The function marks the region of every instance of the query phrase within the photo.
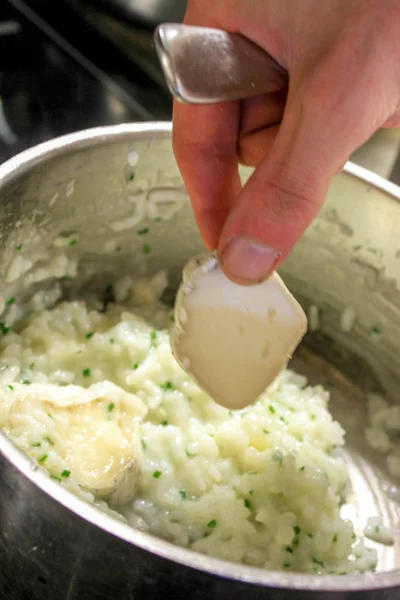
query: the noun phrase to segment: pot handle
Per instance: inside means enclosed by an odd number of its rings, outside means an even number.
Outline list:
[[[272,92],[287,88],[289,74],[272,57],[242,35],[216,29],[178,24],[166,23],[158,26],[153,34],[156,49],[169,90],[176,99],[182,102],[193,104],[212,104],[218,102],[230,101]]]

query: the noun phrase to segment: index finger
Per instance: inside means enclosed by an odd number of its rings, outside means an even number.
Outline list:
[[[241,190],[241,185],[238,170],[237,144],[239,127],[240,107],[239,102],[221,103],[208,106],[188,105],[174,101],[173,122],[173,145],[175,156],[190,197],[199,229],[205,243],[210,250],[217,247],[220,234],[231,207]]]

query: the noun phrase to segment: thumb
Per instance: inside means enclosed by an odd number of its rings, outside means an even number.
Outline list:
[[[291,107],[288,100],[284,118],[276,139],[267,156],[261,161],[239,196],[226,221],[219,240],[219,255],[222,268],[229,278],[243,285],[255,284],[267,278],[276,267],[286,256],[318,213],[324,201],[331,179],[343,166],[353,149],[346,141],[353,136],[349,133],[347,119],[340,119],[335,124],[331,115],[324,114],[325,106],[318,110],[311,110],[298,101]],[[347,128],[346,135],[340,133]]]

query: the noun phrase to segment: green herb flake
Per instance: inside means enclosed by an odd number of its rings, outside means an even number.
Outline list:
[[[15,251],[20,251],[22,247],[22,243],[21,243],[17,245],[15,249],[17,250]]]
[[[299,544],[299,537],[297,536],[295,536],[292,542],[292,546],[295,547],[297,547]]]
[[[161,423],[162,426],[164,427],[168,426],[168,422],[167,420],[163,420]]]
[[[375,532],[378,533],[380,532],[380,528],[377,524],[377,526],[375,526]]]
[[[319,566],[323,567],[325,566],[323,561],[321,560],[315,559],[317,558],[312,558],[313,563]]]
[[[144,254],[150,254],[151,250],[151,246],[147,243],[143,245],[142,250]]]
[[[25,379],[21,382],[26,385],[32,384],[31,383],[31,381],[27,379]]]
[[[110,338],[109,341],[110,344],[114,344],[115,343],[115,339],[114,338]]]
[[[89,368],[85,368],[82,372],[83,377],[89,377],[91,374],[91,369]]]
[[[105,291],[108,295],[109,294],[113,293],[113,284],[109,284],[105,287]]]
[[[48,459],[48,455],[46,454],[42,456],[38,461],[39,463],[43,463]]]
[[[269,405],[269,410],[271,414],[275,414],[276,413],[276,409],[271,405]]]
[[[41,442],[35,442],[37,443],[33,443],[32,446],[32,447],[36,448],[41,447]]]
[[[247,509],[251,510],[252,509],[252,505],[250,501],[248,499],[244,499],[244,505]]]
[[[144,439],[141,439],[141,445],[143,450],[146,450],[147,448],[147,444]]]
[[[336,543],[338,539],[338,535],[336,534],[335,534],[332,539],[332,542],[335,543]]]
[[[153,342],[156,341],[157,337],[157,332],[154,330],[153,330],[150,335],[150,337]]]
[[[295,535],[299,535],[301,533],[301,529],[300,527],[296,525],[296,526],[293,527],[293,528]]]
[[[7,386],[10,391],[14,391],[14,387],[10,384]]]
[[[279,419],[281,422],[285,423],[285,420],[283,416],[280,416]]]
[[[254,490],[250,490],[249,493],[251,496],[254,494]]]
[[[137,233],[139,235],[143,235],[149,233],[149,229],[148,227],[144,227],[140,229],[139,229]]]
[[[49,445],[54,446],[54,443],[50,437],[47,436],[43,438]]]
[[[294,551],[292,550],[294,549],[289,546],[285,548],[286,552],[293,554]]]
[[[161,388],[164,390],[173,390],[174,388],[172,382],[168,381],[166,383],[161,385]]]
[[[156,217],[152,220],[155,222],[162,222],[162,218],[160,217]]]
[[[309,533],[307,534],[310,539],[311,539],[315,536],[314,535],[313,533]]]
[[[33,369],[35,367],[35,363],[33,362],[29,365],[29,369]]]
[[[51,474],[50,479],[51,479],[55,480],[59,482],[61,482],[61,479],[59,477],[52,475]]]
[[[269,434],[270,433],[269,430],[268,430],[264,428],[263,431],[265,434]]]
[[[371,328],[370,333],[373,335],[379,335],[383,333],[383,331],[379,326],[375,326]]]
[[[4,322],[0,322],[0,330],[3,335],[5,335],[9,332],[10,328],[5,325]]]
[[[86,334],[85,337],[85,338],[89,340],[90,339],[93,337],[94,333],[95,332],[90,332]]]
[[[66,469],[61,473],[61,477],[68,478],[70,476],[71,472],[70,470]]]
[[[304,471],[305,470],[305,466],[301,466],[303,467],[300,467],[300,471]]]
[[[183,490],[179,490],[179,493],[182,499],[186,499],[187,497],[187,493]]]
[[[352,540],[356,540],[356,536],[353,532],[352,536]]]
[[[118,252],[120,252],[122,248],[120,247],[122,246],[118,245],[115,247],[115,251]]]
[[[7,305],[11,305],[15,303],[15,297],[10,297],[6,302]]]
[[[175,322],[175,318],[174,315],[170,315],[169,318],[169,319],[171,322]]]
[[[137,362],[133,365],[133,369],[136,370],[138,369],[139,365],[139,363]]]
[[[72,238],[74,239],[70,240],[69,244],[68,244],[70,247],[75,245],[77,244],[77,240],[76,238]]]
[[[49,413],[47,413],[48,417],[54,421],[54,420],[53,416]]]
[[[107,411],[110,412],[112,412],[114,410],[115,406],[114,402],[111,402],[107,407]]]
[[[153,478],[156,478],[157,479],[161,477],[162,473],[161,471],[157,470],[153,472]]]
[[[252,472],[248,472],[248,475],[256,475],[259,473],[255,471],[250,471]]]
[[[291,566],[291,564],[289,563],[283,563],[283,567],[286,568],[292,567]]]
[[[217,526],[217,520],[214,519],[210,521],[207,525],[208,528],[213,529]]]
[[[316,420],[316,416],[313,412],[310,416],[311,420],[314,420],[312,421]]]

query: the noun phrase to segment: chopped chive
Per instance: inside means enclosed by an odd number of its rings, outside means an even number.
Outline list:
[[[55,480],[59,482],[61,482],[61,479],[59,477],[52,475],[51,474],[50,479],[51,479]]]
[[[146,450],[147,448],[147,444],[144,439],[141,439],[141,445],[143,450]]]
[[[230,417],[233,417],[233,411],[231,410],[228,411]]]
[[[43,438],[49,445],[54,446],[54,442],[52,441],[50,437],[47,436]]]
[[[35,363],[33,362],[29,365],[29,369],[33,369],[35,367]]]
[[[32,446],[33,447],[37,448],[40,447],[41,447],[41,442],[35,442],[37,443],[33,443]]]
[[[82,372],[83,377],[89,377],[91,374],[91,369],[89,368],[85,368]]]
[[[154,330],[153,330],[150,335],[151,340],[154,341],[157,339],[157,332]]]
[[[375,532],[378,533],[380,532],[380,528],[377,524],[377,526],[375,526]]]
[[[383,330],[379,327],[377,326],[375,326],[371,328],[370,333],[373,334],[379,335],[382,334]]]
[[[291,564],[289,563],[283,563],[283,567],[287,568],[291,567]]]
[[[159,479],[162,474],[162,472],[158,470],[157,470],[153,472],[153,478]]]
[[[325,566],[323,561],[321,560],[315,559],[317,558],[312,558],[313,563],[314,563],[322,567],[324,567]]]
[[[271,405],[269,405],[269,410],[271,414],[275,414],[276,413],[276,409]]]
[[[293,552],[294,552],[292,548],[288,546],[287,548],[286,546],[286,552],[293,554]]]
[[[27,379],[25,379],[21,382],[26,385],[31,384],[31,381]]]
[[[173,384],[169,381],[165,382],[167,383],[161,385],[160,387],[164,390],[172,390],[173,388]]]
[[[162,220],[162,218],[160,217],[156,217],[152,220],[155,222],[161,222]]]
[[[20,243],[16,246],[16,250],[19,251],[20,251],[22,247],[22,243]]]
[[[139,363],[137,362],[133,365],[133,369],[135,370],[138,369],[139,365]]]
[[[151,251],[151,246],[147,243],[143,245],[142,249],[144,254],[149,254]]]
[[[113,293],[113,284],[109,284],[105,287],[105,291],[108,295],[109,294]]]
[[[299,544],[299,537],[297,536],[295,536],[292,542],[292,546],[295,547],[297,547]]]
[[[210,436],[208,437],[214,438],[215,436],[215,434],[211,433],[207,434]]]
[[[301,529],[300,527],[296,525],[296,526],[293,527],[293,529],[295,533],[295,535],[299,535],[301,533]]]
[[[185,491],[183,490],[179,490],[179,493],[182,499],[186,499],[187,495]]]
[[[132,181],[133,180],[135,176],[134,172],[131,172],[128,177],[128,181]]]
[[[265,434],[269,434],[270,433],[269,430],[265,429],[263,429],[263,431]]]
[[[175,318],[174,315],[170,315],[169,318],[169,319],[171,322],[175,322]]]
[[[115,406],[114,402],[111,402],[107,407],[107,411],[109,412],[114,411],[112,410],[116,407]]]
[[[39,463],[43,463],[47,460],[48,456],[47,454],[43,455],[38,461]]]
[[[255,471],[251,471],[253,472],[248,472],[248,475],[256,475],[259,473]]]
[[[196,454],[191,453],[187,450],[185,450],[185,452],[187,456],[187,457],[191,458],[196,456]]]
[[[308,535],[308,537],[312,539],[314,536],[314,535],[315,534],[311,533],[306,534]]]
[[[3,335],[5,335],[9,332],[10,328],[6,326],[3,322],[0,322],[0,330]]]
[[[115,343],[115,339],[114,338],[110,338],[109,341],[110,344],[114,344]]]
[[[143,235],[148,233],[149,232],[149,228],[148,227],[144,227],[140,229],[139,229],[137,233],[139,235]]]
[[[167,420],[163,420],[161,423],[162,426],[164,427],[168,426],[168,422]]]
[[[14,387],[10,384],[9,383],[8,388],[10,391],[14,391]]]
[[[68,245],[70,246],[73,246],[77,244],[77,239],[75,238],[71,240],[70,241]]]
[[[250,495],[253,495],[254,493],[253,489],[252,491],[251,489],[249,492]]]
[[[244,499],[244,504],[247,509],[251,510],[252,508],[251,502],[247,499]]]
[[[122,246],[118,245],[115,247],[115,251],[117,252],[121,251],[121,247]]]
[[[314,420],[312,421],[316,420],[316,416],[313,412],[310,416],[311,420]]]
[[[94,333],[95,332],[90,332],[86,334],[85,338],[87,339],[91,339],[93,337]]]
[[[335,543],[337,542],[338,538],[337,534],[335,534],[332,539],[332,542]]]
[[[11,304],[15,303],[15,297],[10,297],[6,302],[7,305],[13,305]]]
[[[207,525],[208,528],[213,529],[217,526],[217,520],[214,519],[210,521]]]
[[[279,419],[281,422],[285,423],[285,420],[283,416],[280,416]]]
[[[70,470],[66,469],[61,473],[61,477],[68,478],[70,476],[71,472]]]
[[[305,466],[301,466],[303,467],[300,467],[300,471],[304,471],[305,470]]]
[[[352,536],[352,540],[355,540],[356,538],[356,536],[353,532]]]

